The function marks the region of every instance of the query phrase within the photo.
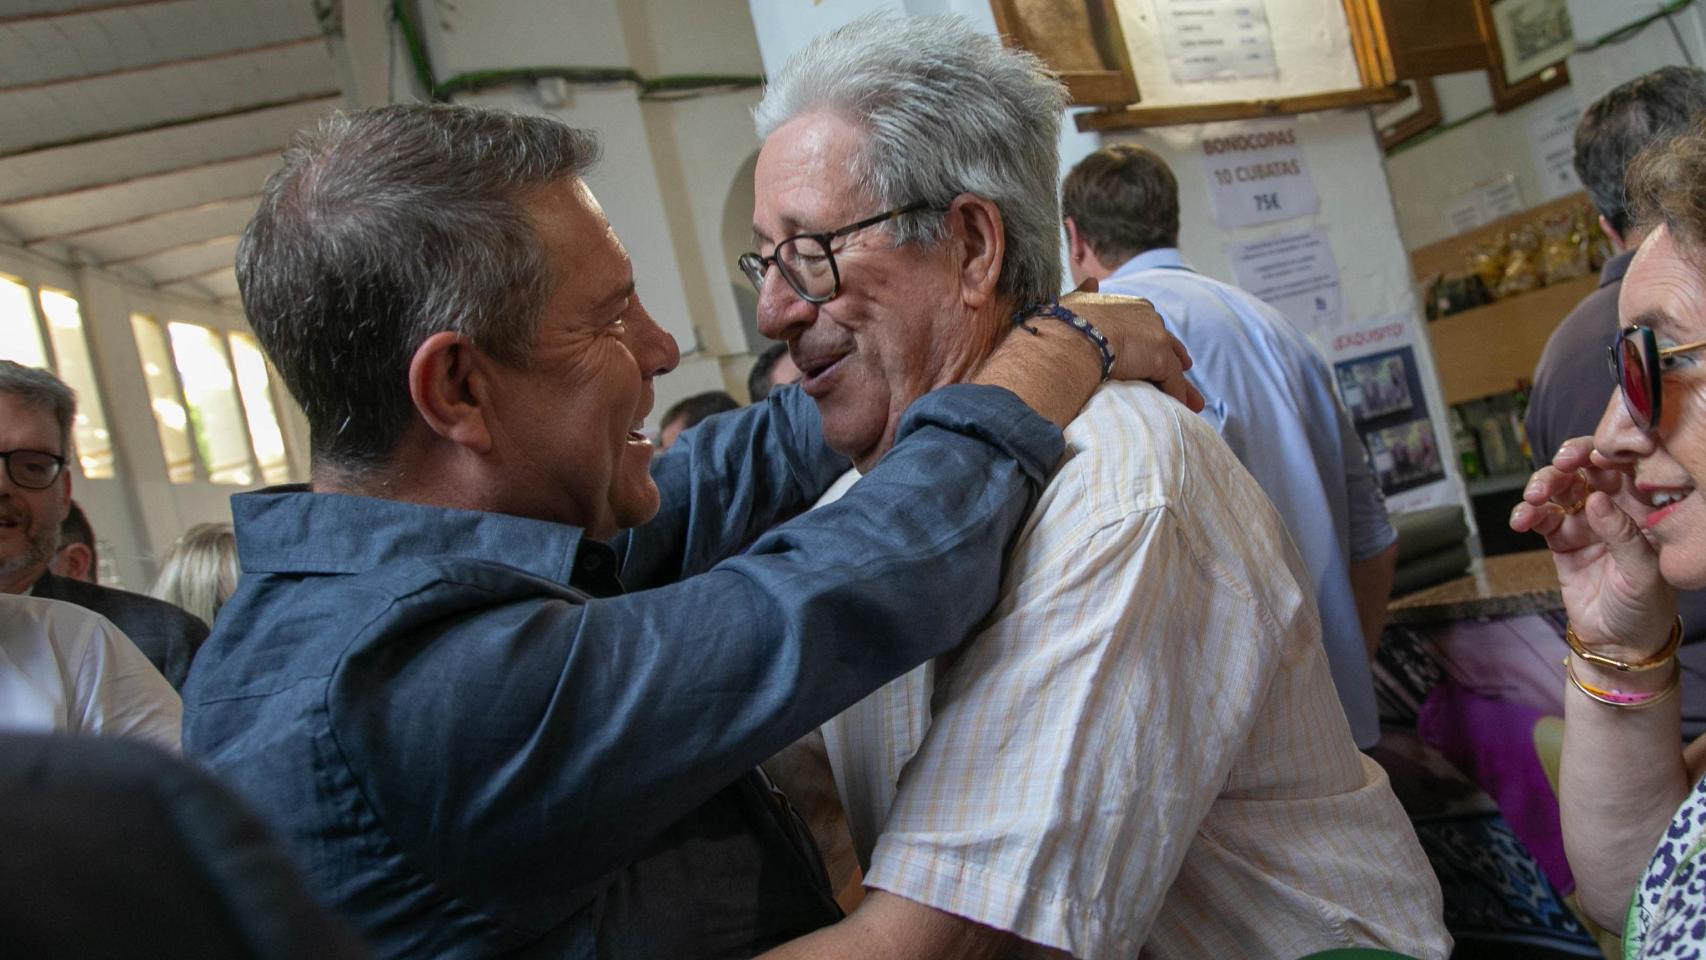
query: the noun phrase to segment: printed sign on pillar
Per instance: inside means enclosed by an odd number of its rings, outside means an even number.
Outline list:
[[[1451,462],[1450,433],[1438,431],[1430,411],[1439,405],[1428,388],[1433,373],[1422,366],[1425,354],[1418,350],[1415,320],[1403,314],[1396,314],[1333,335],[1328,353],[1342,400],[1365,447],[1373,472],[1387,499],[1389,513],[1400,513],[1460,502],[1448,477]]]
[[[1333,255],[1326,229],[1311,229],[1227,246],[1235,281],[1238,286],[1277,309],[1300,330],[1314,339],[1322,340],[1341,324],[1342,304],[1339,269]]]
[[[1205,177],[1218,224],[1227,229],[1250,226],[1314,214],[1319,201],[1294,120],[1286,119],[1205,125],[1201,141]]]

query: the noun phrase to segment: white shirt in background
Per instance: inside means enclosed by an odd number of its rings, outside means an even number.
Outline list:
[[[1068,452],[1012,548],[999,602],[980,633],[965,646],[887,685],[824,726],[825,740],[868,885],[1081,957],[1226,960],[1301,956],[1337,947],[1376,946],[1431,960],[1450,952],[1439,885],[1382,769],[1358,751],[1331,679],[1307,570],[1271,503],[1206,421],[1146,385],[1108,385],[1067,429]]]
[[[181,699],[133,642],[106,618],[75,604],[27,596],[0,595],[0,730],[10,730],[140,737],[175,753],[181,750]]]

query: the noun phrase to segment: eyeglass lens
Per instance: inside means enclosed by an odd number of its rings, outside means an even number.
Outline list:
[[[1626,407],[1635,425],[1642,430],[1649,429],[1654,419],[1653,367],[1645,349],[1645,338],[1636,330],[1620,338],[1619,346],[1619,382]]]
[[[820,302],[833,298],[837,291],[838,279],[834,262],[829,250],[818,238],[803,236],[786,239],[778,245],[770,259],[774,261],[784,280],[796,293],[809,300]],[[766,259],[752,252],[741,256],[737,262],[756,290],[762,292],[767,266]]]
[[[797,292],[809,297],[826,298],[834,294],[836,275],[831,255],[826,247],[815,237],[794,237],[780,244],[775,253],[777,262]]]
[[[59,459],[47,454],[33,451],[19,450],[6,454],[6,465],[8,474],[12,481],[19,486],[30,489],[42,489],[50,485],[60,472],[61,465]]]

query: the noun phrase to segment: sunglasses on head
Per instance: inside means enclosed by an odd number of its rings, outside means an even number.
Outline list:
[[[1661,361],[1669,357],[1706,348],[1706,340],[1663,348],[1658,347],[1656,335],[1651,327],[1643,325],[1630,325],[1620,330],[1610,347],[1610,370],[1631,420],[1639,430],[1651,433],[1661,417]]]

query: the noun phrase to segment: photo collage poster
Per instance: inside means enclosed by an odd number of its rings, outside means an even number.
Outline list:
[[[1334,369],[1342,399],[1362,440],[1382,491],[1389,496],[1446,479],[1443,454],[1428,413],[1413,347],[1406,346],[1337,362]]]

